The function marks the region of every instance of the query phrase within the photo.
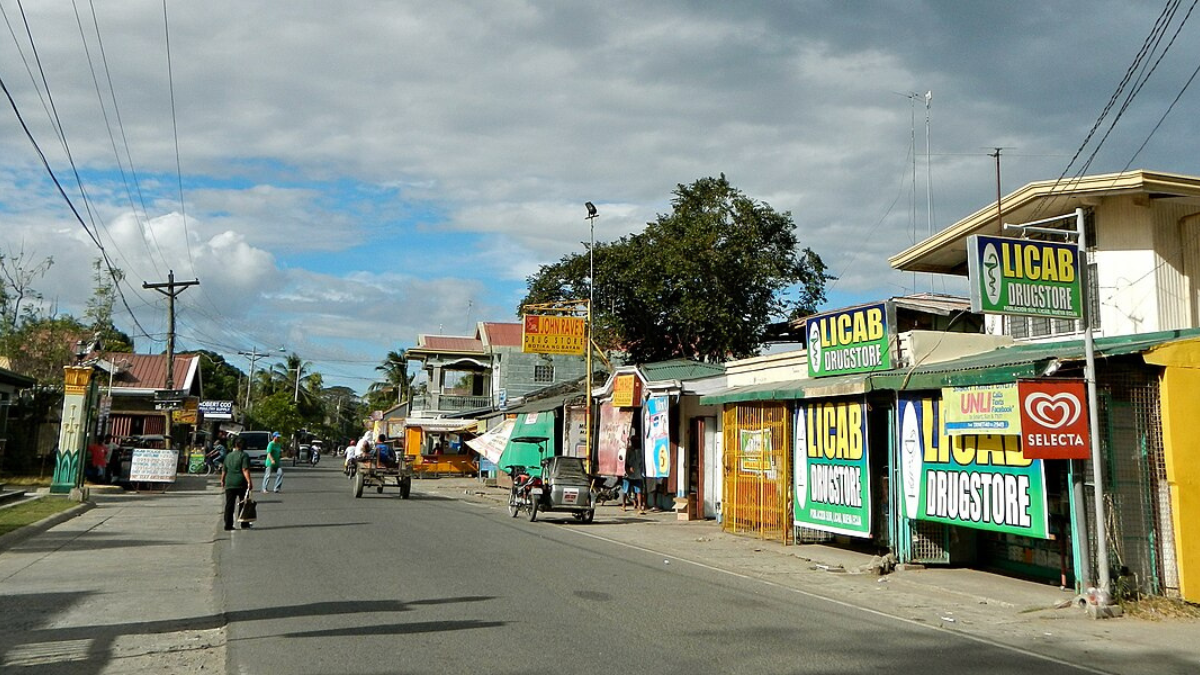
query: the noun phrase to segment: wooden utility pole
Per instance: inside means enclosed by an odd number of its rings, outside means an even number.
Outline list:
[[[170,269],[167,283],[143,283],[143,288],[156,290],[166,296],[168,300],[168,328],[166,378],[165,389],[174,391],[175,387],[173,372],[175,348],[175,316],[174,301],[176,296],[188,287],[200,284],[197,279],[186,282],[175,282],[173,270]],[[172,447],[173,432],[172,418],[173,412],[168,410],[165,422],[166,442],[168,447]]]

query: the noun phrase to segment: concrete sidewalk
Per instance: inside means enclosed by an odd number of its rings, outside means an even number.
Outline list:
[[[94,507],[0,552],[0,673],[114,673],[224,673],[224,620],[215,604],[214,539],[219,518],[219,494],[202,479],[186,477],[165,493],[132,493],[92,490]]]
[[[219,524],[220,492],[202,478],[187,477],[165,494],[93,493],[94,508],[0,553],[0,673],[221,673],[225,671],[225,619],[216,603],[217,570],[214,559]],[[623,514],[618,506],[603,506],[592,524],[583,525],[554,513],[529,527],[558,527],[663,557],[664,564],[701,566],[722,573],[758,580],[775,593],[818,597],[845,608],[874,613],[1083,666],[1087,671],[1108,673],[1193,675],[1200,672],[1200,622],[1181,620],[1149,621],[1127,618],[1096,622],[1069,604],[1073,596],[1052,587],[969,570],[935,569],[897,572],[884,576],[849,573],[870,561],[870,556],[825,545],[788,546],[725,533],[712,521],[678,521],[673,513]],[[507,494],[471,479],[433,479],[414,482],[414,499],[426,494],[485,503],[503,510]]]
[[[678,521],[674,512],[639,515],[608,504],[598,508],[594,523],[584,526],[553,512],[546,517],[586,534],[662,555],[667,560],[702,566],[768,583],[782,594],[793,593],[815,596],[983,641],[1041,655],[1103,673],[1195,675],[1200,672],[1200,621],[1181,619],[1154,621],[1127,617],[1097,622],[1074,604],[1075,594],[1050,586],[968,569],[936,568],[898,571],[882,576],[852,571],[869,568],[873,556],[828,545],[786,545],[723,532],[715,521]],[[442,479],[417,482],[414,490],[435,492],[495,503],[499,509],[506,504],[507,492],[472,479]]]

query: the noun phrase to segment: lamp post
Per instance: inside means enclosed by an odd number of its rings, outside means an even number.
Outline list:
[[[269,356],[270,352],[258,353],[256,345],[251,352],[239,351],[239,355],[248,357],[250,361],[250,369],[248,378],[247,389],[244,408],[248,414],[251,410],[251,395],[253,384],[253,379],[256,362],[261,359]],[[277,351],[281,353],[286,352],[281,346]]]
[[[598,216],[598,210],[592,202],[588,201],[584,203],[587,211],[586,219],[589,223],[589,296],[587,310],[587,337],[585,365],[586,369],[586,400],[585,421],[586,425],[585,436],[585,441],[587,452],[586,466],[591,471],[592,451],[592,404],[593,375],[592,360],[594,285],[594,221]]]

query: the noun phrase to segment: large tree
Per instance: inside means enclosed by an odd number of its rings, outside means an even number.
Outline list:
[[[659,215],[643,232],[594,247],[595,277],[593,322],[601,347],[625,350],[633,362],[643,363],[679,357],[715,362],[758,354],[769,322],[812,314],[824,297],[827,269],[819,256],[809,248],[801,248],[790,212],[779,212],[735,189],[723,175],[676,186],[671,213]],[[529,290],[521,305],[588,298],[588,254],[571,254],[527,279]]]
[[[383,380],[372,383],[368,390],[368,399],[385,407],[403,402],[409,397],[415,374],[410,374],[408,368],[409,363],[405,350],[390,350],[380,365],[376,366],[375,370],[383,373]]]

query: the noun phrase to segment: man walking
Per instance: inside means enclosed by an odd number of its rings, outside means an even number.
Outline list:
[[[224,491],[225,499],[223,515],[224,521],[224,529],[231,532],[234,528],[233,524],[235,508],[239,498],[253,490],[249,465],[249,459],[243,451],[243,440],[239,438],[234,441],[234,450],[227,454],[221,468],[221,484]]]
[[[282,447],[279,439],[281,435],[279,432],[274,432],[267,448],[266,456],[264,461],[265,467],[263,482],[263,494],[272,491],[279,494],[282,482]],[[273,474],[275,481],[273,490],[271,489],[270,482]]]

